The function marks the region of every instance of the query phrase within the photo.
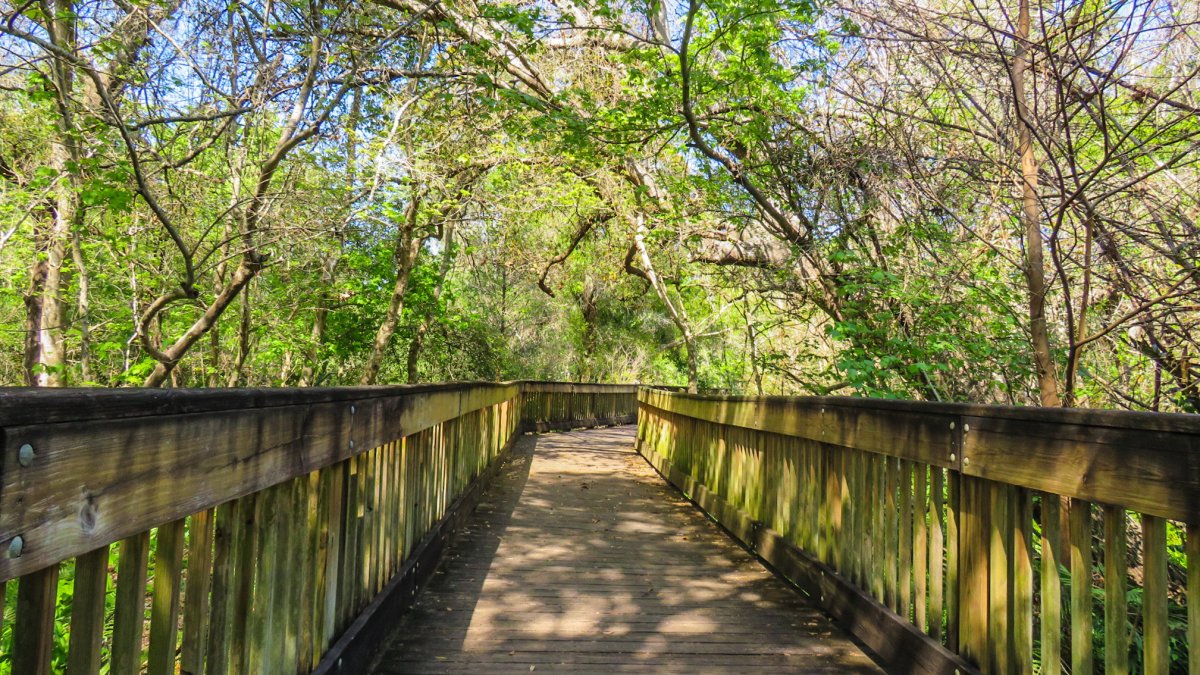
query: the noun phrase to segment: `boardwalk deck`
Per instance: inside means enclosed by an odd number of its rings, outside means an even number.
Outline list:
[[[677,494],[633,450],[633,427],[523,437],[449,554],[441,569],[382,648],[374,672],[380,675],[417,672],[643,671],[738,672],[761,670],[799,672],[880,672],[872,660],[827,618],[768,571]]]

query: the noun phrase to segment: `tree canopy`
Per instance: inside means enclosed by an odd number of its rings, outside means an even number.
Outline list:
[[[1194,373],[1200,317],[1200,4],[1181,0],[1070,2],[943,0],[493,2],[489,0],[221,3],[198,0],[5,0],[0,18],[0,384],[51,386],[297,386],[477,379],[640,381],[731,392],[868,396],[1199,412],[1200,392]]]

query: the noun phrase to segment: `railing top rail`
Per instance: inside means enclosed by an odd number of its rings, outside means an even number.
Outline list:
[[[0,548],[21,537],[21,556],[0,558],[0,580],[23,574],[136,533],[308,473],[471,412],[539,391],[555,394],[600,393],[634,395],[637,385],[591,385],[526,382],[460,382],[439,384],[333,388],[120,390],[0,388]]]
[[[617,393],[634,394],[644,385],[636,384],[619,384],[549,381],[520,381],[524,391],[539,391],[549,393]]]
[[[675,397],[702,401],[736,403],[746,402],[772,406],[820,407],[825,406],[871,410],[939,415],[978,417],[1030,421],[1196,434],[1200,434],[1200,414],[1085,409],[1079,408],[1055,408],[947,402],[935,402],[840,396],[764,396],[693,394],[656,387],[643,387],[649,390],[663,392]]]
[[[639,384],[607,384],[524,381],[501,382],[467,381],[431,384],[296,388],[150,389],[58,388],[0,387],[0,427],[8,426],[123,418],[202,413],[363,401],[417,394],[487,388],[519,386],[525,391],[536,389],[574,391],[580,393],[636,393]]]
[[[778,397],[708,396],[643,389],[639,397],[643,404],[675,414],[722,425],[746,428],[925,463],[971,476],[1134,510],[1145,514],[1200,524],[1200,415],[1028,408],[829,397]]]
[[[0,426],[6,426],[104,419],[219,412],[332,403],[346,403],[416,394],[511,386],[521,384],[516,382],[453,382],[433,384],[335,387],[288,388],[153,389],[53,388],[0,387]]]

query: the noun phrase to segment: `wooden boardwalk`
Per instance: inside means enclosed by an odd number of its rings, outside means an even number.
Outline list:
[[[774,576],[666,484],[633,449],[634,426],[523,437],[427,588],[381,649],[374,671],[380,675],[419,672],[641,671],[734,672],[881,672],[871,659],[819,611],[807,605],[803,597]]]

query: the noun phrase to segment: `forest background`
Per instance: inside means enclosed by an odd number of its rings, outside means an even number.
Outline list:
[[[5,0],[0,5],[0,384],[47,386],[302,386],[515,378],[679,384],[696,389],[775,394],[845,394],[975,402],[1199,412],[1200,386],[1195,376],[1200,299],[1200,114],[1200,4],[1186,0],[1084,1],[881,0],[628,2],[409,0],[276,2]]]

